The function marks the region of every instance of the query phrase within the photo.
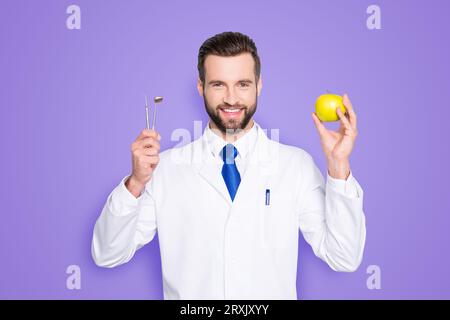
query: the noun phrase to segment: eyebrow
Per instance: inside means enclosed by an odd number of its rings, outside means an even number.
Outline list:
[[[220,80],[212,80],[207,83],[209,84],[220,83],[224,84],[226,83]],[[236,81],[239,82],[252,83],[254,82],[250,79],[242,79],[240,80]]]

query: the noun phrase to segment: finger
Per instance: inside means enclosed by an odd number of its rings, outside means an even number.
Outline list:
[[[145,138],[136,142],[136,147],[139,148],[157,148],[158,150],[160,149],[160,145],[159,141],[158,141],[153,138]]]
[[[352,127],[349,121],[350,120],[344,115],[340,109],[341,108],[337,108],[336,110],[338,115],[339,116],[341,121],[340,126],[339,132],[351,137],[356,138],[357,134],[357,129]]]
[[[146,138],[148,139],[144,140],[137,141],[132,144],[131,149],[132,153],[136,155],[140,154],[144,151],[151,148],[155,149],[160,150],[160,146],[159,142],[151,138]]]
[[[137,138],[136,141],[147,138],[153,138],[159,140],[160,140],[161,136],[160,137],[159,133],[154,130],[144,128],[146,129],[143,129]]]
[[[145,163],[149,165],[157,164],[159,161],[159,155],[154,155],[150,156],[145,156],[144,161],[143,159],[144,163]]]
[[[159,154],[159,150],[160,149],[151,147],[149,148],[144,148],[144,150],[142,152],[143,155],[148,156],[153,156]]]
[[[353,128],[356,128],[357,123],[357,119],[356,114],[354,110],[351,102],[347,94],[345,93],[343,96],[343,102],[346,108],[349,115],[349,119],[351,124]]]
[[[148,168],[153,165],[158,163],[159,161],[159,155],[154,155],[150,156],[143,156],[139,158],[139,165],[145,168]]]
[[[338,116],[341,121],[341,124],[347,129],[351,129],[352,127],[349,121],[346,116],[342,113],[341,109],[338,107],[336,110],[336,112]]]
[[[315,112],[313,112],[312,115],[313,120],[316,127],[316,128],[321,136],[325,134],[327,130],[320,119],[317,116]]]
[[[159,141],[154,139],[155,138],[147,138],[142,140],[142,146],[148,148],[157,148],[158,150],[160,149],[160,145]]]

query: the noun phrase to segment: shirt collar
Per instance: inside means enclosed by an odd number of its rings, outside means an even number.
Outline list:
[[[257,123],[253,120],[253,125],[250,130],[246,132],[243,136],[236,140],[233,144],[238,151],[238,157],[245,159],[248,153],[252,150],[255,145],[257,138],[257,133],[258,127]],[[210,123],[208,123],[205,129],[206,140],[212,153],[214,157],[218,157],[221,158],[221,152],[223,148],[227,143],[224,139],[213,131],[210,127]]]

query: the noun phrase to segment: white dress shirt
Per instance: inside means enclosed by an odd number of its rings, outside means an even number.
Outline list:
[[[205,133],[208,144],[212,154],[217,161],[218,164],[222,166],[223,164],[223,160],[222,153],[223,147],[229,143],[233,144],[237,148],[238,153],[235,159],[236,165],[241,177],[245,174],[245,170],[247,166],[247,155],[251,153],[255,146],[257,138],[257,127],[254,123],[251,128],[242,136],[233,142],[227,142],[220,136],[210,128],[210,124],[206,126]]]

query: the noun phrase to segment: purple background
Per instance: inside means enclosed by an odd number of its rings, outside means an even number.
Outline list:
[[[48,298],[71,299],[114,298],[163,299],[158,238],[138,252],[130,263],[111,270],[96,267],[89,254],[93,225],[109,193],[130,170],[130,145],[144,125],[143,94],[162,95],[166,99],[158,115],[163,150],[176,145],[169,137],[175,128],[185,128],[193,132],[193,120],[208,120],[195,86],[198,48],[206,38],[223,31],[239,31],[249,35],[256,41],[262,62],[263,89],[255,118],[263,128],[279,128],[281,142],[298,146],[311,153],[325,175],[326,163],[310,114],[317,96],[327,90],[338,93],[348,92],[358,116],[359,135],[351,159],[352,171],[365,191],[364,208],[367,219],[367,240],[364,258],[359,271],[348,274],[334,272],[316,256],[300,236],[297,288],[300,299],[450,298],[450,259],[448,255],[450,216],[449,178],[450,146],[448,140],[450,52],[449,42],[448,1],[225,1],[32,1],[2,0],[0,6],[0,96],[1,182],[0,265],[0,298]],[[81,30],[67,30],[66,25],[66,7],[74,3],[81,7],[82,17]],[[66,290],[66,267],[72,264],[81,266],[82,290]],[[373,3],[381,6],[382,30],[368,30],[366,26],[366,8]],[[370,290],[366,288],[367,267],[374,264],[381,267],[381,290]]]

